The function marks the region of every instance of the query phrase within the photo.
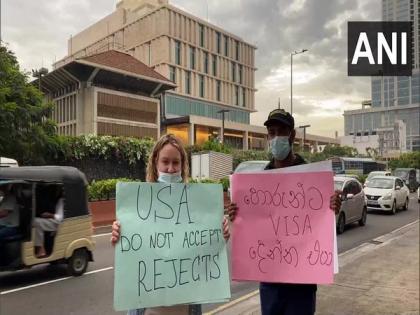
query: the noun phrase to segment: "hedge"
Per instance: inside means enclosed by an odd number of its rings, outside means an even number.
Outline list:
[[[92,182],[88,187],[88,196],[89,200],[104,200],[115,199],[116,187],[117,182],[132,182],[133,180],[132,179],[124,178],[119,178],[115,179],[109,179],[105,180],[93,181]]]

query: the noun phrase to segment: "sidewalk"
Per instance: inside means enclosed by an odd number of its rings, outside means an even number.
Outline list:
[[[389,315],[393,314],[404,315],[419,315],[419,220],[402,228],[371,241],[340,255],[339,259],[340,273],[335,276],[335,284],[328,286],[318,286],[317,297],[317,315]],[[259,296],[256,292],[251,297],[218,312],[211,312],[208,314],[227,315],[260,315]]]

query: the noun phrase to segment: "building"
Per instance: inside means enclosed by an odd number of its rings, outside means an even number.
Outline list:
[[[399,136],[391,135],[395,130],[394,126],[398,121],[402,121],[405,125],[406,133],[404,137],[406,140],[405,148],[410,151],[420,150],[420,52],[419,48],[420,26],[419,20],[420,16],[419,2],[416,0],[382,0],[382,19],[385,21],[413,21],[413,26],[412,30],[413,42],[412,50],[413,60],[413,72],[411,77],[372,77],[371,88],[371,95],[372,99],[369,108],[366,107],[370,104],[365,104],[361,110],[344,111],[345,129],[345,136],[362,136],[382,134],[386,143],[390,143],[387,139],[399,139]],[[382,145],[385,155],[388,145]],[[400,149],[405,146],[399,145]]]
[[[41,84],[38,80],[33,83],[39,85],[48,101],[54,102],[55,106],[51,118],[58,124],[58,134],[74,136],[84,134],[144,137],[156,139],[160,137],[160,101],[156,96],[166,90],[176,88],[174,84],[161,75],[128,54],[115,51],[108,51],[74,60],[41,77]]]
[[[68,56],[54,65],[57,68],[75,59],[110,49],[119,49],[133,56],[176,84],[176,88],[165,94],[162,100],[162,123],[163,131],[177,134],[188,144],[199,144],[214,136],[221,138],[222,117],[221,110],[229,110],[225,115],[225,127],[224,142],[238,148],[265,148],[265,127],[250,125],[250,114],[255,111],[255,46],[246,42],[237,36],[168,4],[168,0],[123,0],[118,3],[116,11],[70,39],[68,45]]]

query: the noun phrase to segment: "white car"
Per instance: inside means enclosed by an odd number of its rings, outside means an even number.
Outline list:
[[[409,201],[409,189],[400,178],[392,176],[378,176],[372,178],[368,183],[364,189],[367,200],[367,210],[378,210],[389,211],[394,215],[398,209],[407,210]]]
[[[378,176],[391,176],[391,172],[389,171],[371,171],[365,181],[364,186],[365,187],[372,178]]]
[[[334,176],[334,189],[343,191],[343,197],[341,207],[339,212],[336,216],[336,226],[337,234],[342,234],[344,231],[346,225],[357,221],[360,226],[364,226],[366,223],[367,212],[365,196],[362,186],[359,181],[353,178],[343,176],[339,175],[340,176]]]

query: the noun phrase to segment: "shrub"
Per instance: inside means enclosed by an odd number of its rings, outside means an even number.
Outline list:
[[[88,187],[88,196],[89,200],[107,200],[115,198],[116,186],[117,182],[129,182],[134,181],[134,180],[126,178],[119,178],[115,179],[109,179],[96,181],[92,181],[92,182]]]

